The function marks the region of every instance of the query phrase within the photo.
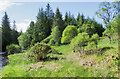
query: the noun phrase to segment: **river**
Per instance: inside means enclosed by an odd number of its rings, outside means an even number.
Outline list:
[[[2,62],[3,64],[2,59],[3,58],[2,55],[0,55],[0,72],[2,68]]]
[[[0,52],[0,72],[2,68],[2,66],[6,64],[5,57],[3,57],[4,52]]]

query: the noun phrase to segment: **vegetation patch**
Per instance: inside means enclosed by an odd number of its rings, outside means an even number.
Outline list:
[[[21,52],[20,46],[19,46],[16,44],[10,44],[12,45],[8,45],[6,48],[6,50],[8,54],[12,54]]]
[[[57,53],[55,50],[56,49],[51,48],[48,44],[38,43],[36,43],[33,47],[32,46],[30,50],[27,54],[28,58],[32,58],[36,61],[38,61],[48,58],[48,54],[50,53],[54,53],[52,52]]]

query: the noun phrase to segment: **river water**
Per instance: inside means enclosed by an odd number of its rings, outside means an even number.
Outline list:
[[[2,59],[3,58],[2,55],[0,55],[0,72],[2,68],[2,62],[3,64]]]
[[[0,52],[0,72],[4,63],[3,60],[4,58],[6,58],[1,55],[5,53],[4,52]]]

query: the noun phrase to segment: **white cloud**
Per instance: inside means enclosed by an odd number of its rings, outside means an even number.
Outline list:
[[[22,29],[22,32],[26,32],[26,31],[29,27],[31,21],[35,21],[33,22],[36,23],[36,20],[33,20],[25,19],[24,22],[18,23],[16,23],[16,28],[19,33]],[[13,26],[13,23],[11,23],[11,26]]]
[[[3,11],[9,7],[13,6],[14,5],[22,5],[22,3],[16,3],[8,1],[0,1],[0,11]]]

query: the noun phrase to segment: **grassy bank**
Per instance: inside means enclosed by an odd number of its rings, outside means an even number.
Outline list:
[[[117,50],[118,50],[117,46],[116,41],[112,40],[112,43],[110,44],[108,43],[108,39],[106,38],[101,38],[98,43],[98,49],[101,49],[101,51],[97,53],[85,54],[84,55],[80,57],[78,53],[73,53],[69,45],[53,46],[53,47],[61,53],[52,55],[52,59],[44,61],[36,62],[32,61],[34,60],[28,60],[28,58],[26,56],[26,51],[22,53],[11,55],[8,56],[10,62],[11,63],[5,66],[4,66],[1,72],[2,77],[38,77],[117,77],[118,75],[118,67]]]

